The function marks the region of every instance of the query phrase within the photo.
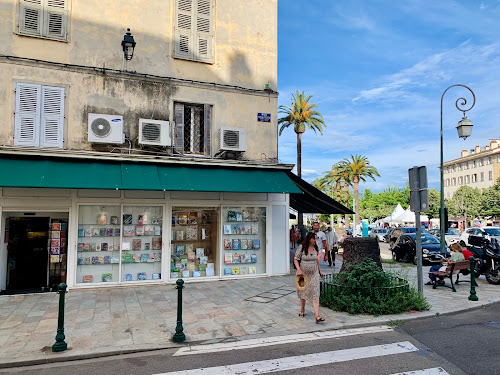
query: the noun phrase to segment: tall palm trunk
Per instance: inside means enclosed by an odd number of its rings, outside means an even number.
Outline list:
[[[301,139],[302,133],[297,133],[297,174],[300,179],[301,177]],[[303,213],[301,212],[297,212],[298,218],[298,225],[300,229],[303,225]]]
[[[340,203],[341,195],[341,190],[340,183],[338,180],[336,183],[336,193],[337,197],[336,201]],[[341,215],[339,214],[337,214],[337,224],[339,228],[341,225]]]
[[[354,175],[356,176],[353,176],[353,186],[354,196],[353,196],[355,204],[354,227],[355,229],[359,222],[359,184],[360,178],[358,175]]]
[[[349,186],[346,182],[344,192],[344,204],[347,208],[348,207],[349,193]],[[345,227],[348,228],[350,224],[349,215],[350,214],[346,214],[345,217]]]

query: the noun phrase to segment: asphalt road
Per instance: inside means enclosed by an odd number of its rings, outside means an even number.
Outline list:
[[[378,332],[362,333],[372,328],[361,328],[356,332],[343,330],[339,331],[328,331],[317,335],[345,335],[341,337],[315,337],[311,340],[304,340],[305,335],[295,335],[286,341],[268,346],[256,344],[256,347],[248,346],[238,350],[232,350],[237,344],[231,341],[223,351],[210,352],[217,349],[217,345],[206,344],[200,350],[209,351],[196,354],[180,355],[174,356],[176,349],[91,360],[37,366],[16,369],[0,370],[0,374],[4,373],[30,375],[79,375],[100,374],[107,375],[120,374],[147,375],[173,373],[170,375],[213,374],[261,374],[275,372],[290,374],[318,374],[369,375],[392,374],[435,368],[434,372],[424,372],[419,374],[446,374],[461,375],[466,374],[457,367],[430,350],[401,329],[392,330],[382,326]],[[482,374],[495,373],[491,371],[487,371]],[[195,369],[199,371],[183,371]],[[197,348],[190,348],[191,352]]]
[[[495,304],[487,307],[458,314],[417,320],[405,323],[400,329],[413,337],[436,353],[457,365],[467,373],[471,375],[478,374],[500,374],[500,304]]]

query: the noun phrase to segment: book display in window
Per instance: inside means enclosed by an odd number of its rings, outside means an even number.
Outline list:
[[[120,283],[128,281],[157,280],[161,272],[162,235],[161,230],[162,207],[129,206],[125,205],[97,206],[80,205],[78,215],[77,262],[77,283]],[[66,247],[66,233],[50,240],[54,241],[53,252],[57,252]],[[155,218],[154,225],[148,218]]]
[[[123,230],[121,260],[121,282],[134,282],[160,279],[161,271],[162,233],[161,229],[163,213],[163,208],[160,206],[135,206],[123,205]]]
[[[224,275],[239,275],[262,274],[266,272],[266,257],[265,246],[262,245],[266,243],[266,208],[262,207],[224,207],[222,214],[222,230],[223,236],[222,243],[224,251]]]
[[[215,266],[218,264],[217,251],[217,238],[212,233],[218,233],[219,215],[219,209],[215,208],[204,208],[198,209],[179,207],[173,207],[171,221],[172,225],[171,240],[172,241],[171,248],[170,279],[175,279],[179,277],[184,278],[214,276],[219,274]]]
[[[121,209],[119,205],[107,206],[91,206],[79,205],[77,240],[77,283],[101,283],[118,282],[119,278],[119,267],[118,262],[120,254],[120,235],[115,236],[115,229],[119,229],[120,225],[117,220]],[[66,238],[60,238],[61,245],[66,242]]]

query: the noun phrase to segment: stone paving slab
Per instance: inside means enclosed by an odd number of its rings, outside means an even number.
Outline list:
[[[69,350],[62,353],[51,353],[51,347],[56,333],[59,296],[55,293],[8,296],[0,296],[0,367],[52,362],[173,347],[186,344],[176,344],[170,341],[175,331],[177,290],[174,285],[149,285],[141,286],[71,290],[66,298],[65,332]],[[411,312],[395,315],[373,317],[335,312],[322,307],[321,314],[326,320],[324,324],[316,324],[311,304],[306,304],[306,317],[298,318],[299,301],[294,290],[294,270],[291,275],[273,277],[193,283],[186,282],[183,296],[184,328],[188,344],[196,342],[215,342],[221,340],[239,340],[251,337],[271,336],[378,324],[456,312],[500,301],[500,286],[489,285],[482,275],[478,282],[477,294],[479,302],[468,301],[470,287],[468,283],[459,284],[456,293],[445,287],[433,290],[431,286],[425,286],[425,295],[432,307],[428,312]],[[412,282],[416,283],[416,267],[402,267],[398,265],[385,267],[406,275]],[[323,272],[332,272],[332,268],[325,266]],[[266,302],[247,300],[253,297]]]

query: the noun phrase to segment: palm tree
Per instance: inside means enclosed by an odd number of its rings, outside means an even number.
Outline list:
[[[341,180],[344,179],[344,203],[345,207],[349,207],[349,186],[352,185],[352,174],[350,169],[345,163],[343,159],[342,161],[337,164],[338,173]],[[345,227],[348,228],[350,224],[349,214],[345,214]],[[340,193],[339,196],[340,199]]]
[[[292,125],[297,136],[297,174],[300,179],[301,177],[301,141],[302,135],[305,131],[306,127],[315,132],[319,131],[323,135],[323,127],[326,127],[323,117],[317,110],[318,106],[309,102],[313,95],[305,95],[303,90],[301,94],[297,91],[293,96],[291,106],[281,105],[278,109],[279,113],[283,114],[284,116],[278,119],[279,133],[280,137],[284,130]],[[298,221],[299,227],[302,226],[302,213],[298,213]]]
[[[336,200],[340,203],[340,195],[341,191],[340,182],[342,178],[340,171],[341,167],[338,163],[332,165],[332,169],[328,171],[323,172],[324,176],[323,178],[331,194],[332,199],[335,199],[334,194],[334,190],[336,193]],[[333,213],[330,216],[330,224],[333,228],[334,224],[333,223]],[[340,224],[340,215],[337,215],[337,223]]]
[[[361,181],[366,182],[366,178],[370,178],[375,182],[375,176],[380,177],[379,173],[375,167],[371,165],[367,157],[359,155],[351,155],[350,158],[351,159],[345,158],[341,161],[345,168],[349,170],[352,177],[353,188],[354,192],[355,212],[354,227],[359,223],[359,182]]]

